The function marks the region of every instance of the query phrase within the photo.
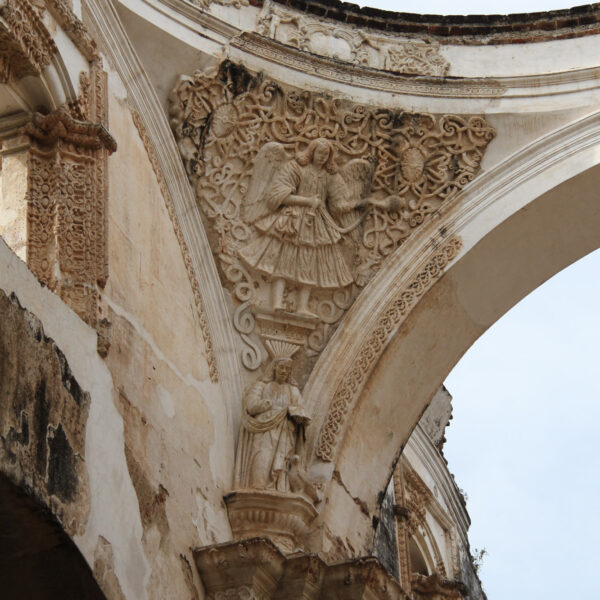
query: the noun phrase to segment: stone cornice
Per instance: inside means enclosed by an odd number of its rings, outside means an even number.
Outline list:
[[[396,580],[388,573],[374,557],[363,557],[332,564],[328,564],[315,554],[296,553],[285,555],[267,538],[253,538],[206,547],[194,550],[195,562],[209,600],[259,598],[266,600],[302,600],[308,598],[328,598],[339,597],[342,589],[345,600],[407,600],[407,597]]]
[[[310,53],[281,43],[251,31],[245,31],[183,0],[139,0],[155,13],[160,14],[203,38],[210,37],[222,47],[232,59],[246,63],[252,68],[261,69],[270,64],[328,82],[370,90],[421,97],[452,99],[491,100],[501,98],[505,100],[554,96],[598,89],[600,85],[600,67],[576,68],[559,72],[497,77],[420,76],[399,74],[384,70],[365,67]],[[392,31],[386,31],[392,40],[395,36],[406,41],[406,35]],[[352,23],[339,23],[338,26],[355,27]],[[250,7],[244,10],[257,10]]]

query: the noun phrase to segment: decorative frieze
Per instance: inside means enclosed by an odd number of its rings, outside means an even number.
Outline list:
[[[248,348],[242,356],[245,367],[256,370],[267,357],[295,356],[309,363],[323,349],[341,317],[388,256],[401,245],[414,230],[477,175],[483,153],[494,132],[481,117],[420,114],[363,106],[325,95],[289,88],[271,80],[257,77],[227,60],[216,70],[182,78],[171,94],[172,121],[181,155],[209,229],[213,250],[220,266],[223,284],[230,292],[235,304],[234,324]]]
[[[333,21],[319,19],[283,6],[270,0],[265,0],[259,17],[256,30],[261,35],[309,53],[325,56],[355,65],[405,74],[418,75],[445,76],[451,64],[440,54],[440,45],[423,42],[398,40],[389,36],[380,35]]]
[[[246,31],[230,40],[230,56],[242,58],[246,53],[269,61],[274,64],[311,76],[316,76],[321,80],[326,80],[361,88],[389,93],[442,98],[500,98],[508,91],[501,82],[487,78],[476,79],[472,78],[440,78],[428,76],[417,77],[354,65],[324,56],[314,55],[253,32]]]

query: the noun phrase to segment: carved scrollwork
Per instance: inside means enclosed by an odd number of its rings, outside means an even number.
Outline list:
[[[255,319],[251,311],[249,300],[238,306],[234,314],[233,322],[235,328],[239,333],[245,345],[242,355],[242,363],[248,370],[253,371],[260,367],[263,359],[260,347],[254,342],[250,336],[253,332],[255,327]]]
[[[321,94],[294,89],[255,75],[227,60],[217,69],[182,78],[170,95],[172,122],[183,160],[207,223],[224,284],[238,307],[248,302],[257,318],[258,332],[263,341],[291,344],[304,349],[308,357],[321,351],[344,313],[386,259],[408,236],[477,175],[485,148],[496,132],[479,116],[419,114],[360,105]],[[235,326],[242,335],[250,334]]]
[[[28,0],[7,0],[0,3],[0,82],[7,82],[11,77],[20,78],[30,75],[39,75],[50,62],[57,49],[38,11]]]
[[[330,462],[334,459],[335,454],[348,413],[355,399],[359,393],[371,369],[383,351],[391,333],[419,299],[443,273],[445,269],[459,253],[463,243],[458,238],[451,238],[432,258],[420,273],[416,275],[407,289],[403,290],[390,301],[385,312],[381,317],[373,330],[365,335],[364,342],[350,371],[345,374],[335,393],[320,431],[315,455],[323,461]]]

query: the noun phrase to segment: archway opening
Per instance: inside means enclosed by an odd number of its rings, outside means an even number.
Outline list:
[[[87,563],[75,545],[50,512],[13,484],[4,476],[0,474],[0,597],[14,600],[82,600],[105,600],[104,596],[97,584]]]
[[[600,383],[597,376],[597,339],[600,332],[600,283],[596,275],[600,272],[600,251],[596,251],[562,271],[530,294],[487,331],[470,349],[445,381],[454,396],[454,418],[448,430],[445,454],[460,486],[466,490],[472,522],[470,538],[473,549],[486,550],[480,572],[484,586],[490,597],[502,597],[510,590],[519,589],[519,595],[553,598],[586,596],[595,585],[587,574],[594,572],[598,556],[593,541],[600,531],[600,518],[596,511],[598,484],[593,474],[600,470],[594,442],[600,431]],[[557,548],[561,556],[561,567],[565,572],[578,573],[577,578],[547,580],[547,569],[556,556]],[[521,568],[526,553],[528,566],[525,574]]]

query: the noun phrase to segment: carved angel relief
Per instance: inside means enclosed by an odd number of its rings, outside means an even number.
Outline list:
[[[244,342],[243,363],[250,371],[258,368],[269,353],[273,358],[296,356],[304,375],[361,289],[386,259],[421,223],[476,176],[485,149],[495,132],[481,117],[438,116],[367,107],[315,93],[299,91],[262,78],[226,61],[216,70],[196,73],[193,77],[182,77],[171,95],[172,122],[182,156],[204,216],[225,287],[230,291],[235,305],[234,324]]]

